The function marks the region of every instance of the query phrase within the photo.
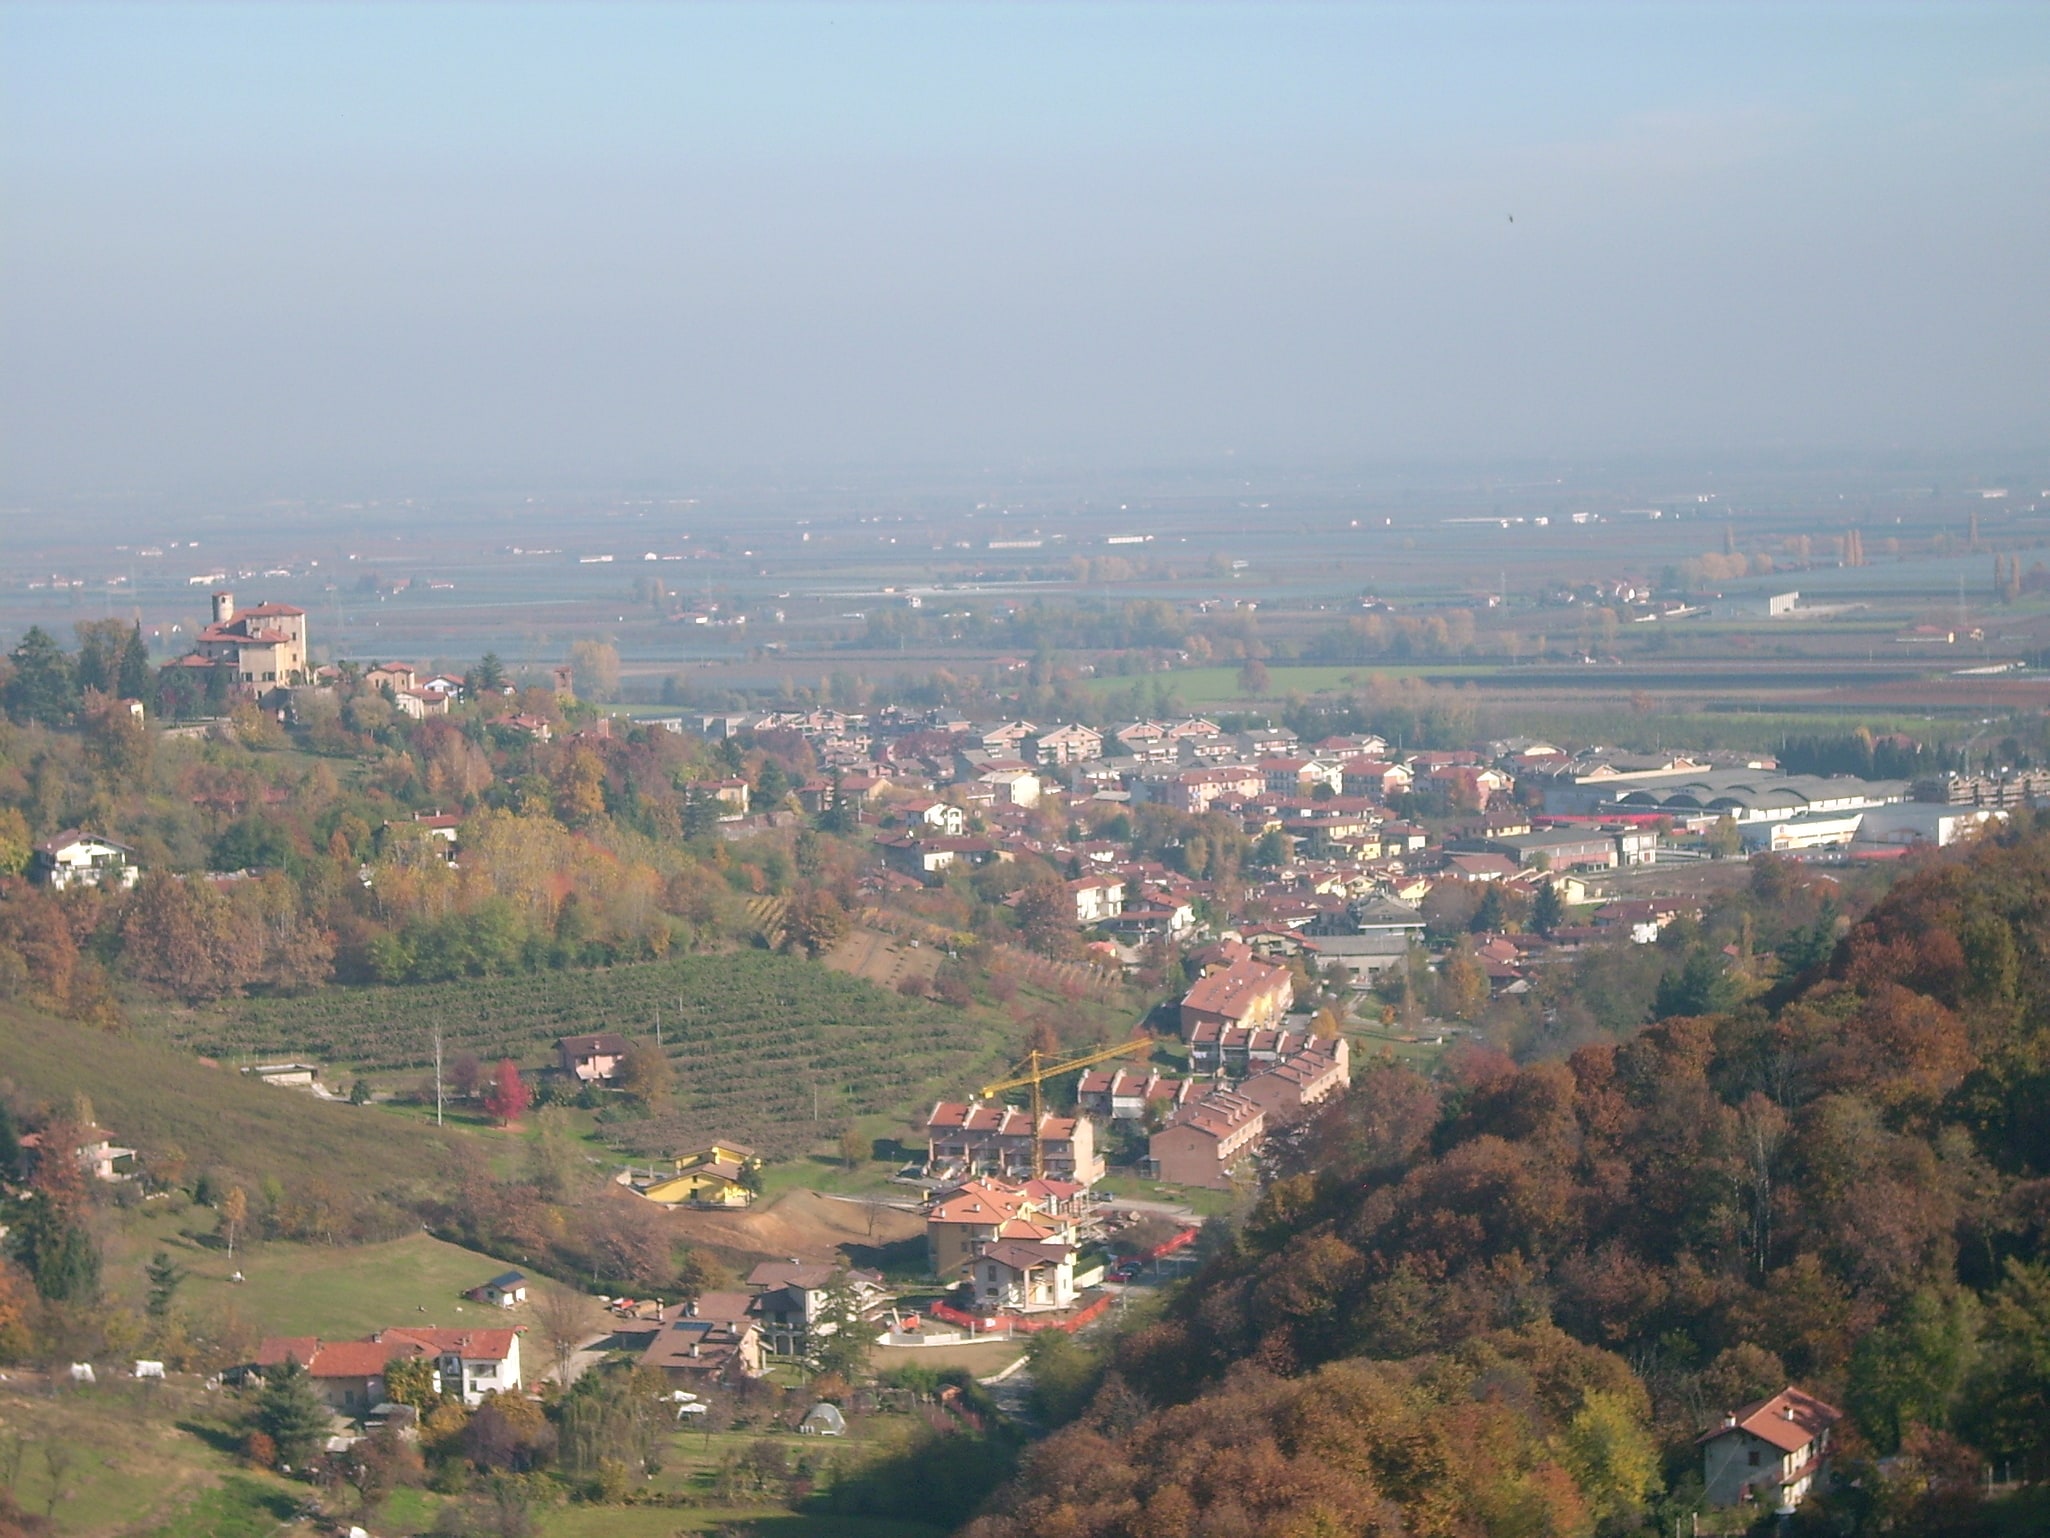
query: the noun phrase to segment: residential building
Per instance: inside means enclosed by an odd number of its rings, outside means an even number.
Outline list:
[[[1090,727],[1077,724],[1065,724],[1036,734],[1037,762],[1043,765],[1062,766],[1098,759],[1104,755],[1104,736]]]
[[[33,882],[61,891],[77,886],[134,886],[141,875],[132,847],[74,827],[34,845],[27,874]]]
[[[1106,1172],[1101,1155],[1094,1148],[1094,1127],[1087,1116],[1061,1117],[1043,1111],[1035,1129],[1030,1111],[1001,1103],[938,1101],[928,1115],[928,1171],[936,1178],[993,1174],[1015,1179],[1037,1175],[1092,1187]]]
[[[1077,1107],[1095,1118],[1111,1121],[1145,1120],[1152,1114],[1170,1115],[1194,1094],[1194,1082],[1189,1079],[1163,1076],[1155,1069],[1122,1067],[1085,1070],[1077,1086]]]
[[[1788,1386],[1779,1393],[1723,1417],[1721,1424],[1696,1440],[1702,1451],[1706,1498],[1711,1505],[1728,1507],[1753,1498],[1782,1513],[1794,1511],[1825,1475],[1832,1431],[1842,1418],[1841,1411],[1802,1391]]]
[[[185,660],[186,664],[226,668],[235,682],[256,687],[297,685],[308,678],[306,612],[290,605],[265,603],[238,612],[232,592],[220,591],[211,595],[212,621],[196,635],[194,652]]]
[[[1121,876],[1085,876],[1064,884],[1074,904],[1074,921],[1079,926],[1087,928],[1103,924],[1119,916],[1124,909],[1125,883]]]
[[[968,1181],[934,1197],[927,1210],[928,1264],[933,1275],[944,1279],[960,1273],[985,1246],[1006,1240],[1073,1245],[1077,1238],[1073,1214],[1084,1189],[1074,1182],[1038,1179],[1018,1182],[986,1178]]]
[[[1299,1051],[1244,1079],[1237,1087],[1237,1093],[1261,1106],[1268,1128],[1286,1125],[1299,1119],[1325,1100],[1349,1088],[1349,1043],[1342,1037],[1312,1040]]]
[[[1308,1039],[1298,1031],[1272,1026],[1246,1026],[1204,1022],[1187,1038],[1191,1072],[1241,1078],[1264,1071],[1303,1049]]]
[[[464,1330],[427,1327],[393,1327],[355,1341],[327,1342],[315,1337],[272,1337],[260,1342],[255,1364],[258,1369],[274,1368],[294,1359],[304,1368],[329,1408],[360,1417],[386,1399],[383,1376],[392,1360],[430,1359],[435,1370],[437,1392],[458,1395],[473,1408],[489,1393],[518,1392],[522,1385],[520,1331],[515,1328]]]
[[[1159,797],[1176,810],[1193,815],[1201,815],[1209,811],[1213,802],[1224,796],[1257,796],[1266,789],[1265,775],[1256,768],[1207,767],[1183,771],[1155,787],[1160,793]]]
[[[1072,1245],[1050,1242],[1005,1239],[982,1247],[966,1271],[975,1306],[992,1311],[1009,1310],[1024,1313],[1072,1308],[1076,1299],[1074,1265],[1078,1250]]]
[[[708,1292],[698,1298],[666,1308],[639,1358],[639,1366],[659,1372],[673,1384],[696,1386],[761,1376],[765,1369],[763,1336],[750,1315],[754,1299],[746,1293]]]
[[[138,1150],[113,1144],[110,1134],[103,1128],[95,1126],[76,1130],[77,1141],[71,1149],[72,1158],[94,1178],[104,1182],[115,1183],[131,1178],[132,1171],[117,1168],[121,1161],[136,1159]],[[29,1133],[19,1137],[17,1146],[41,1155],[45,1140],[45,1133]]]
[[[604,1032],[560,1038],[557,1043],[560,1069],[564,1074],[586,1083],[608,1083],[616,1077],[629,1050],[629,1044],[625,1037],[616,1033]]]
[[[723,1208],[743,1208],[751,1204],[755,1194],[750,1184],[751,1172],[760,1168],[761,1160],[752,1149],[736,1144],[715,1143],[679,1156],[674,1162],[675,1174],[632,1185],[637,1194],[657,1204]]]
[[[975,778],[978,784],[991,787],[998,802],[1014,806],[1029,807],[1036,805],[1041,797],[1043,785],[1039,775],[1025,764],[992,759]]]
[[[914,826],[922,826],[946,836],[960,837],[966,834],[966,812],[962,807],[934,797],[920,797],[898,805],[896,809],[900,817]]]
[[[1293,983],[1287,968],[1262,962],[1244,945],[1227,942],[1217,948],[1218,958],[1184,995],[1180,1007],[1181,1031],[1187,1041],[1201,1025],[1263,1025],[1278,1021],[1293,1001]]]
[[[1149,1156],[1161,1181],[1222,1190],[1231,1189],[1234,1168],[1257,1147],[1265,1131],[1265,1115],[1258,1103],[1239,1095],[1219,1090],[1184,1107],[1169,1125],[1149,1138]]]

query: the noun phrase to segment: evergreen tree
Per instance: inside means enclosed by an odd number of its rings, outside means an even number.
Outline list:
[[[1564,905],[1554,884],[1546,883],[1538,888],[1531,910],[1531,927],[1537,934],[1549,936],[1559,927],[1564,917]]]
[[[33,1199],[24,1218],[12,1235],[15,1258],[31,1277],[40,1296],[54,1302],[89,1302],[99,1295],[100,1255],[90,1232],[67,1218],[57,1205],[44,1196]]]
[[[1507,920],[1506,908],[1500,888],[1495,882],[1484,883],[1483,895],[1468,926],[1470,932],[1478,934],[1500,932],[1505,928]]]
[[[255,1404],[255,1428],[271,1439],[281,1461],[296,1467],[302,1466],[320,1451],[330,1428],[330,1413],[322,1404],[304,1367],[292,1358],[280,1368],[271,1370]]]
[[[18,1124],[11,1109],[4,1100],[0,1100],[0,1180],[12,1181],[19,1178],[21,1171]]]
[[[147,1287],[146,1310],[151,1317],[161,1319],[168,1315],[177,1290],[188,1274],[167,1251],[157,1250],[146,1267]]]
[[[17,722],[35,722],[52,726],[62,724],[76,709],[77,693],[71,661],[40,626],[32,626],[10,655],[15,671],[4,692],[5,712]]]
[[[140,700],[152,707],[155,675],[150,666],[148,651],[137,622],[132,629],[121,653],[116,678],[117,692],[121,698]]]

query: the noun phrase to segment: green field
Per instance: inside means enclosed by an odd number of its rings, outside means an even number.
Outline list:
[[[211,1167],[252,1179],[271,1174],[291,1185],[318,1177],[344,1183],[363,1194],[411,1189],[434,1180],[456,1135],[273,1088],[162,1044],[58,1021],[19,1007],[0,1006],[0,1074],[30,1100],[63,1105],[76,1093],[89,1097],[100,1120],[123,1142],[160,1158],[172,1149],[181,1150],[192,1173]]]
[[[589,971],[569,971],[402,987],[329,989],[302,998],[246,1001],[202,1014],[169,1014],[157,1027],[181,1046],[229,1059],[305,1055],[325,1063],[337,1081],[359,1068],[379,1076],[380,1088],[411,1088],[420,1078],[438,1028],[448,1055],[469,1051],[488,1061],[506,1055],[529,1067],[552,1065],[558,1036],[604,1030],[651,1038],[658,1009],[675,1074],[675,1101],[685,1136],[734,1136],[778,1157],[808,1149],[826,1126],[846,1118],[900,1112],[921,1100],[959,1091],[1003,1059],[1008,1027],[990,1017],[904,997],[798,958],[748,951]]]
[[[145,1289],[143,1269],[151,1255],[161,1248],[187,1272],[179,1300],[203,1316],[229,1306],[266,1334],[356,1338],[390,1325],[528,1324],[525,1308],[501,1310],[466,1300],[461,1294],[509,1268],[508,1263],[417,1232],[386,1242],[344,1246],[259,1241],[239,1244],[232,1260],[222,1247],[190,1237],[187,1230],[211,1239],[217,1215],[194,1207],[177,1213],[158,1208],[134,1215],[104,1242],[106,1287],[110,1295],[139,1306]],[[246,1280],[238,1284],[229,1279],[238,1269]]]

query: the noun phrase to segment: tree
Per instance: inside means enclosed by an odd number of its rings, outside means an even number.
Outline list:
[[[617,650],[609,643],[591,640],[581,640],[573,644],[571,654],[574,687],[579,698],[589,700],[609,700],[616,697],[620,682],[620,660]]]
[[[1847,1404],[1881,1453],[1895,1451],[1912,1425],[1921,1425],[1936,1431],[1947,1430],[1963,1395],[1978,1352],[1978,1305],[1965,1290],[1921,1289],[1909,1298],[1894,1321],[1865,1335],[1852,1354]]]
[[[1741,852],[1742,846],[1741,834],[1734,820],[1728,816],[1724,816],[1711,826],[1704,838],[1705,845],[1710,853],[1718,859],[1732,858]]]
[[[1446,957],[1440,966],[1439,991],[1441,1006],[1445,1013],[1467,1021],[1475,1020],[1487,1006],[1490,990],[1487,975],[1476,959],[1468,952],[1460,950]]]
[[[488,1114],[502,1126],[508,1127],[517,1122],[529,1104],[530,1093],[515,1064],[509,1058],[500,1060],[484,1099],[484,1106]]]
[[[247,1195],[239,1185],[230,1189],[222,1199],[219,1210],[218,1225],[225,1237],[227,1252],[232,1261],[237,1236],[247,1217]]]
[[[488,694],[498,694],[506,681],[502,662],[495,652],[487,652],[466,676],[464,682],[465,692],[474,698]]]
[[[1481,934],[1498,933],[1506,929],[1508,921],[1507,908],[1499,882],[1486,882],[1480,902],[1468,924],[1470,932]]]
[[[169,1312],[177,1291],[188,1274],[167,1251],[157,1250],[145,1269],[148,1286],[145,1311],[153,1318],[162,1320]]]
[[[281,1367],[269,1370],[254,1407],[254,1428],[270,1439],[281,1463],[300,1468],[320,1452],[330,1427],[330,1415],[318,1396],[306,1369],[295,1359],[288,1359]]]
[[[666,1053],[652,1041],[638,1038],[630,1044],[620,1069],[619,1084],[625,1095],[645,1109],[653,1109],[667,1099],[673,1086],[673,1067]]]
[[[1540,935],[1549,936],[1560,926],[1564,917],[1564,906],[1556,886],[1549,881],[1538,886],[1532,905],[1530,918],[1531,928]]]
[[[155,708],[154,691],[155,675],[150,666],[148,651],[137,620],[123,646],[115,677],[115,691],[120,698],[142,701],[147,708]]]
[[[385,1398],[393,1403],[412,1406],[424,1415],[438,1402],[437,1375],[433,1359],[425,1356],[393,1358],[384,1367]]]
[[[99,1296],[100,1255],[90,1232],[47,1196],[40,1195],[31,1201],[26,1213],[9,1238],[14,1257],[33,1280],[38,1295],[54,1303],[87,1303]]]
[[[77,704],[77,693],[71,661],[40,626],[32,626],[9,655],[15,671],[0,693],[0,704],[14,721],[55,726],[67,721]]]
[[[809,1364],[816,1374],[835,1373],[852,1382],[865,1372],[874,1331],[862,1318],[859,1300],[844,1273],[836,1277],[824,1292],[819,1312],[808,1328]]]
[[[868,1160],[870,1152],[868,1140],[863,1137],[858,1128],[851,1126],[843,1131],[840,1141],[840,1152],[843,1165],[849,1172],[857,1169]]]
[[[552,1286],[542,1289],[535,1301],[535,1316],[544,1343],[548,1348],[557,1384],[569,1387],[576,1352],[592,1333],[596,1316],[595,1306],[589,1296],[566,1287]]]
[[[1270,686],[1270,674],[1264,662],[1257,658],[1248,658],[1238,671],[1238,685],[1241,695],[1251,699],[1264,696]]]

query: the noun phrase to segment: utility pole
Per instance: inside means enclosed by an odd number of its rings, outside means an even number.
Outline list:
[[[443,1125],[443,1107],[444,1099],[442,1070],[443,1062],[442,1037],[438,1027],[434,1032],[436,1119],[437,1128]]]
[[[660,1009],[659,1002],[655,1006],[654,1015],[655,1033],[659,1051],[662,1045],[662,1036],[660,1018]]]

